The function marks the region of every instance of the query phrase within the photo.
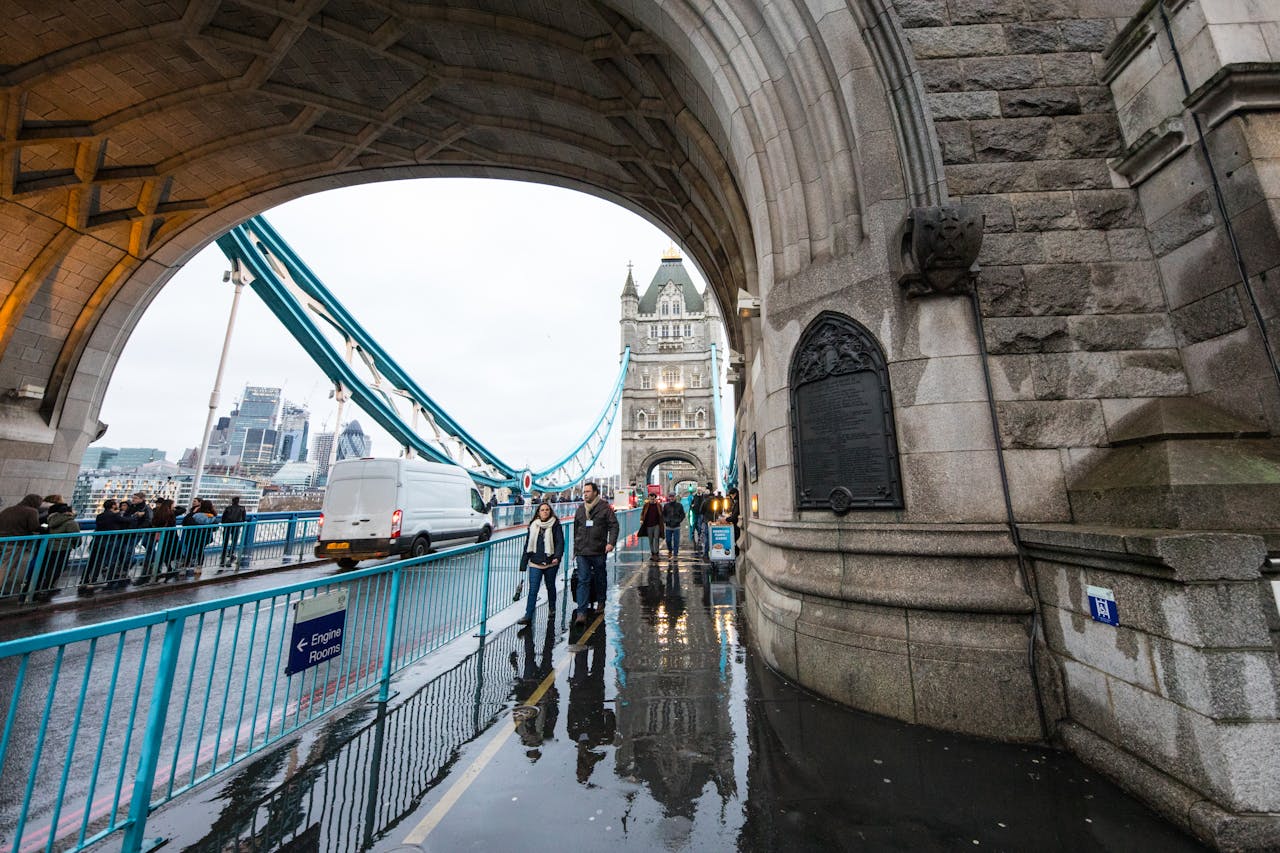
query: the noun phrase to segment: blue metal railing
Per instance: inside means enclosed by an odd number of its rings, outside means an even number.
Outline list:
[[[396,563],[0,644],[0,683],[12,686],[0,739],[0,775],[16,783],[0,786],[0,850],[78,850],[121,832],[124,852],[143,850],[149,812],[341,706],[375,691],[385,701],[393,675],[449,642],[476,629],[485,635],[489,619],[512,603],[524,537],[519,531],[490,541]],[[293,609],[302,601],[345,590],[347,601],[342,653],[302,673],[285,673]],[[638,510],[619,512],[620,544],[638,531]],[[571,557],[572,522],[565,534]]]
[[[29,600],[73,585],[87,591],[136,583],[156,582],[201,573],[208,567],[242,569],[266,563],[280,564],[309,559],[319,531],[319,512],[259,513],[244,522],[108,531],[84,530],[74,533],[0,538],[0,602]]]

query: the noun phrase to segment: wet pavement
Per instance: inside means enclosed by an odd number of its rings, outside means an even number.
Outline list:
[[[844,709],[786,683],[750,652],[733,582],[692,559],[654,563],[632,551],[610,562],[610,596],[604,613],[583,629],[573,628],[562,590],[553,613],[540,608],[530,631],[510,625],[483,640],[461,639],[398,678],[398,695],[382,710],[370,701],[308,728],[282,745],[154,813],[147,832],[170,838],[170,849],[195,851],[588,850],[884,850],[1189,851],[1203,848],[1070,756],[1050,749],[993,743],[884,720]]]

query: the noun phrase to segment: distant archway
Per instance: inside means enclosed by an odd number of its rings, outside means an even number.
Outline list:
[[[710,478],[707,465],[694,454],[690,452],[678,450],[660,450],[647,455],[642,462],[632,474],[637,485],[642,489],[650,482],[654,470],[664,463],[669,462],[680,462],[685,463],[692,467],[694,472],[693,480],[700,484],[707,482]],[[667,485],[662,483],[664,492],[668,490]]]

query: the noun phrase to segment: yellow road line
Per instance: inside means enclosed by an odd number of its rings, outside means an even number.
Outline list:
[[[405,845],[420,845],[439,824],[487,765],[493,759],[516,729],[515,726],[500,726],[482,751],[464,771],[444,795],[404,840]],[[569,654],[553,671],[548,674],[524,704],[535,707],[538,701],[553,684],[563,670],[572,663],[575,655]],[[603,621],[602,613],[591,624],[578,640],[578,644],[584,644]]]

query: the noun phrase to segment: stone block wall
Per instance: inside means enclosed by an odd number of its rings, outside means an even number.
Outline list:
[[[1236,415],[1276,431],[1280,426],[1280,401],[1273,384],[1250,381],[1270,371],[1243,280],[1248,277],[1274,345],[1280,336],[1280,121],[1273,109],[1280,101],[1280,8],[1260,0],[1198,0],[1165,4],[1165,16],[1152,4],[1131,21],[1107,52],[1104,73],[1117,106],[1124,147],[1115,167],[1136,187],[1166,295],[1173,330],[1183,358],[1190,393]],[[1234,234],[1229,234],[1215,192],[1215,178]],[[1208,159],[1199,145],[1203,131]],[[1179,75],[1178,59],[1187,78]]]
[[[1023,527],[1023,539],[1035,560],[1047,644],[1062,670],[1066,719],[1058,736],[1090,762],[1143,796],[1173,821],[1222,850],[1271,850],[1280,846],[1280,662],[1269,635],[1274,603],[1259,580],[1267,549],[1261,536],[1046,525]],[[1120,627],[1093,621],[1085,593],[1089,584],[1114,590]]]
[[[1138,197],[1107,165],[1124,146],[1113,102],[1102,76],[1103,54],[1140,3],[1073,0],[898,0],[897,8],[925,80],[951,197],[981,209],[987,217],[979,289],[996,399],[1017,518],[1022,521],[1069,521],[1072,517],[1066,486],[1073,469],[1109,442],[1109,431],[1140,399],[1185,395],[1188,384]]]

